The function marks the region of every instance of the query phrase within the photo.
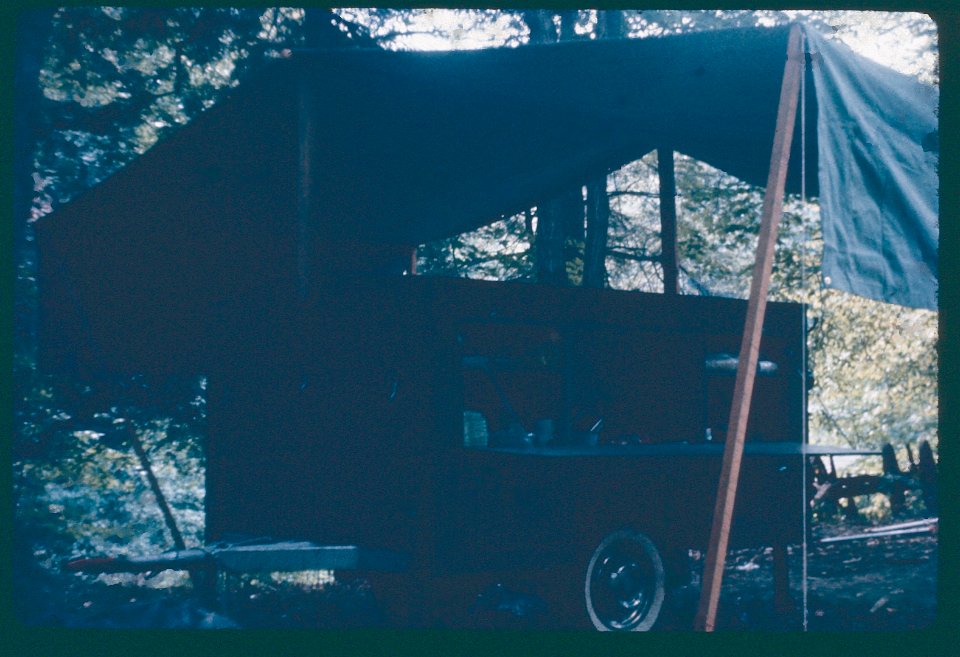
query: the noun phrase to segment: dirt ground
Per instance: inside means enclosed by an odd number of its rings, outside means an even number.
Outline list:
[[[773,602],[772,550],[759,548],[731,552],[728,558],[717,622],[717,630],[802,630],[805,616],[809,631],[880,631],[920,629],[931,626],[937,614],[936,586],[938,553],[937,533],[868,538],[822,544],[817,538],[862,531],[864,527],[818,526],[808,547],[806,595],[803,590],[803,549],[798,545],[789,548],[791,594],[796,608],[787,614],[776,613]],[[15,573],[16,609],[21,620],[30,625],[80,627],[147,628],[310,627],[328,628],[389,625],[389,619],[375,593],[364,579],[334,581],[321,575],[305,581],[277,582],[268,577],[232,576],[221,581],[219,607],[199,599],[186,578],[166,571],[151,578],[129,577],[119,584],[115,578],[60,574],[28,566]],[[461,610],[450,609],[449,624],[465,622],[468,627],[537,628],[557,627],[549,602],[508,589],[490,589],[484,599],[463,600]],[[655,629],[684,630],[692,628],[704,555],[690,552],[691,584],[670,589]]]
[[[777,614],[773,603],[772,552],[769,548],[732,552],[728,558],[718,615],[717,629],[748,630],[801,630],[804,624],[804,596],[806,600],[806,622],[808,631],[895,631],[927,628],[933,624],[938,609],[936,599],[938,547],[936,533],[918,535],[880,537],[829,543],[808,544],[806,596],[803,590],[803,551],[800,545],[789,547],[791,596],[797,608],[785,616]],[[692,626],[700,587],[696,584],[681,591],[660,628],[684,629]],[[702,569],[702,558],[691,557],[694,582]]]

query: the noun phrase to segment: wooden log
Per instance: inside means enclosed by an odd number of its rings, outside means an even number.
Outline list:
[[[927,518],[888,525],[866,528],[864,532],[881,532],[896,531],[910,528],[925,527],[939,523],[938,522],[938,518],[934,517],[935,518]]]
[[[707,555],[699,604],[694,629],[714,631],[723,572],[730,531],[755,376],[778,225],[781,215],[787,168],[797,109],[803,63],[802,34],[799,25],[790,30],[785,69],[781,89],[768,180],[764,199],[757,250],[730,416]]]
[[[874,539],[884,537],[900,536],[924,533],[935,533],[938,528],[938,518],[932,518],[910,523],[905,523],[883,527],[868,528],[863,532],[858,534],[828,537],[820,539],[820,543],[828,543],[867,539]]]

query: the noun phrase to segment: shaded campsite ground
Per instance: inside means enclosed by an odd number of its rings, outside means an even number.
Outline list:
[[[929,535],[884,537],[829,543],[813,543],[808,546],[807,579],[807,619],[809,631],[882,631],[919,629],[932,626],[936,616],[937,537]],[[790,630],[802,628],[802,548],[793,545],[789,550],[791,593],[798,607],[793,614],[785,618],[776,614],[773,596],[771,549],[740,550],[731,554],[726,569],[717,628],[741,630]],[[674,613],[674,623],[664,623],[678,629],[691,628],[700,586],[691,586],[679,602],[680,610]],[[831,527],[828,532],[819,531],[815,534],[852,533]],[[694,573],[702,569],[702,560],[694,560]]]
[[[363,579],[342,582],[320,575],[278,581],[267,576],[232,576],[221,582],[221,609],[217,612],[200,602],[185,578],[168,571],[147,579],[142,576],[111,577],[100,577],[58,574],[29,566],[16,570],[17,605],[21,619],[29,623],[50,626],[140,628],[308,627],[329,628],[385,625],[385,619],[375,595]],[[919,629],[931,626],[936,618],[937,536],[930,533],[811,544],[808,551],[808,626],[811,631],[881,631]],[[802,626],[802,549],[793,545],[789,552],[792,595],[799,608],[785,618],[774,612],[771,549],[749,549],[732,552],[728,561],[716,628],[731,630],[799,630]],[[535,628],[552,627],[550,610],[507,595],[508,600],[466,601],[462,611],[450,609],[449,623],[478,627]],[[702,555],[690,553],[692,585],[670,591],[658,629],[683,630],[691,629],[699,592],[699,573],[704,565]],[[815,536],[849,533],[858,528],[831,526],[814,528]]]

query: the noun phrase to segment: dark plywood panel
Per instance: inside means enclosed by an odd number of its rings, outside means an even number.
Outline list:
[[[576,526],[592,539],[600,518],[641,524],[675,542],[703,543],[719,466],[719,445],[702,442],[709,405],[717,405],[705,375],[704,355],[736,338],[733,328],[743,317],[743,301],[679,297],[669,300],[660,295],[416,277],[386,279],[359,275],[325,287],[283,336],[273,364],[241,363],[210,378],[207,511],[209,539],[235,532],[423,551],[425,541],[454,568],[465,567],[472,552],[506,555],[524,545],[561,553]],[[530,432],[537,419],[554,418],[557,438],[575,437],[595,414],[606,419],[601,443],[628,433],[654,444],[705,445],[707,452],[640,457],[573,454],[557,458],[464,449],[464,409],[484,412],[491,432],[502,427],[502,400],[483,371],[463,365],[465,355],[496,361],[498,381]],[[767,517],[800,491],[792,487],[800,461],[796,455],[773,453],[756,461],[765,465],[744,476],[745,504],[739,537],[753,542],[798,520],[795,513],[773,523]],[[781,361],[783,371],[800,371],[801,307],[771,303],[765,338],[766,354]],[[783,409],[799,390],[789,377],[772,377],[768,409],[755,422],[779,422],[776,430],[758,431],[750,440],[799,438],[801,420]],[[773,460],[789,459],[789,486]]]

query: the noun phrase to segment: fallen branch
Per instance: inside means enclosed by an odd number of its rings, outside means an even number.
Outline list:
[[[820,540],[821,543],[829,543],[854,540],[927,533],[933,533],[937,531],[938,522],[938,518],[932,518],[914,523],[905,523],[883,527],[872,528],[862,533],[851,535],[828,537]]]

